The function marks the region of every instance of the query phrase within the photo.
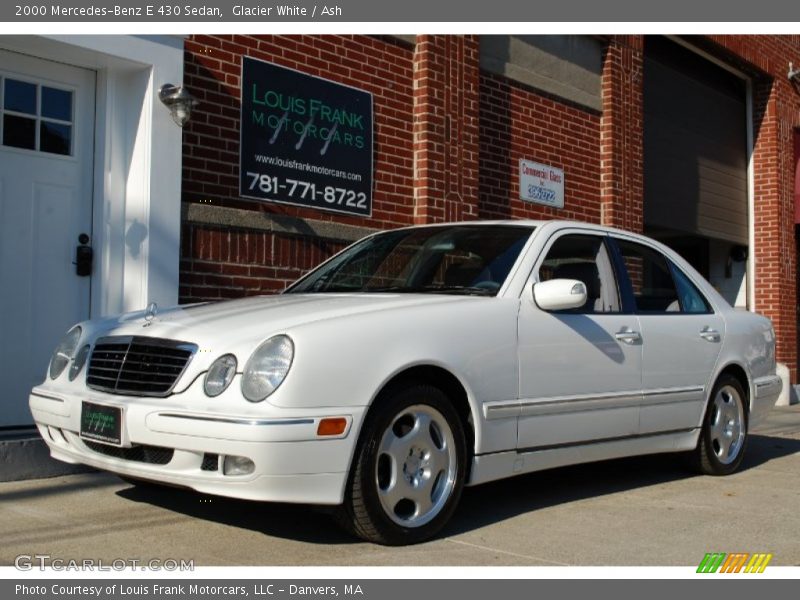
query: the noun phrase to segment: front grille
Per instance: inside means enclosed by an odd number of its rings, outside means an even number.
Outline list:
[[[159,465],[166,465],[172,460],[174,453],[174,449],[162,447],[146,445],[135,445],[129,448],[116,447],[94,442],[83,440],[83,443],[92,451],[114,458],[131,461]]]
[[[87,385],[91,388],[116,394],[122,394],[148,396],[164,396],[168,395],[198,348],[195,344],[172,340],[135,336],[117,336],[101,338],[97,340],[92,351],[87,372]]]

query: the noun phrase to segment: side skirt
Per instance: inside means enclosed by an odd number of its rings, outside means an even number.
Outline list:
[[[473,460],[470,480],[467,485],[476,485],[521,474],[565,466],[631,456],[692,450],[697,444],[700,428],[686,430],[628,437],[604,441],[549,447],[509,451],[475,456]]]

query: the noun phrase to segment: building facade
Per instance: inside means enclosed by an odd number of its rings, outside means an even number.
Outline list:
[[[180,296],[183,303],[278,291],[309,268],[369,231],[414,224],[467,219],[562,218],[599,223],[650,235],[678,249],[735,306],[759,311],[772,318],[778,339],[778,359],[797,377],[797,246],[795,228],[800,112],[800,92],[788,75],[791,63],[800,64],[800,36],[565,36],[236,36],[191,36],[185,40],[185,83],[201,103],[184,132]],[[374,105],[374,186],[372,215],[363,217],[241,198],[239,179],[240,98],[243,55],[371,92]],[[521,159],[563,170],[563,208],[521,200],[520,180]]]
[[[0,362],[14,389],[4,396],[0,429],[29,427],[26,391],[42,378],[50,352],[67,326],[84,318],[140,309],[152,301],[165,305],[276,292],[327,257],[371,231],[413,224],[476,219],[557,218],[600,223],[650,235],[677,249],[736,306],[761,312],[772,318],[778,339],[778,358],[797,379],[797,223],[799,219],[800,86],[789,77],[790,63],[800,66],[800,36],[519,36],[497,35],[340,36],[196,35],[188,36],[0,36],[0,208],[2,212],[0,308],[12,318]],[[326,153],[330,141],[361,150],[369,211],[339,210],[325,201],[298,203],[287,188],[254,200],[242,162],[244,143],[272,144],[293,113],[297,115],[298,149],[309,132]],[[248,69],[304,82],[308,89],[366,102],[359,114],[327,108],[309,109],[300,123],[306,99],[242,88]],[[199,101],[183,129],[173,122],[158,93],[166,83],[181,84]],[[250,186],[271,190],[272,167],[263,164]],[[80,246],[93,249],[91,268],[81,276],[76,265]],[[544,172],[554,178],[538,192],[528,183]],[[272,102],[275,114],[246,111]],[[347,138],[347,127],[363,129],[365,135]],[[333,153],[319,160],[333,165]]]

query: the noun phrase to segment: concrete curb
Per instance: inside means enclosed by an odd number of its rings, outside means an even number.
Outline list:
[[[45,443],[38,435],[31,435],[23,438],[0,440],[0,482],[14,481],[53,477],[70,474],[83,473],[95,470],[83,465],[73,465],[52,459]]]
[[[787,406],[799,403],[798,388],[799,386],[792,386],[790,379],[790,372],[788,367],[784,364],[778,362],[776,370],[777,375],[781,378],[782,384],[782,390],[774,406]]]

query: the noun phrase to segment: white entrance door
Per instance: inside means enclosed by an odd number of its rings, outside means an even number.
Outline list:
[[[80,234],[86,234],[91,244],[95,72],[0,50],[0,324],[0,379],[3,389],[0,399],[0,428],[28,425],[33,422],[26,402],[29,389],[44,379],[50,353],[70,325],[89,316],[91,276],[78,276],[75,263]]]

